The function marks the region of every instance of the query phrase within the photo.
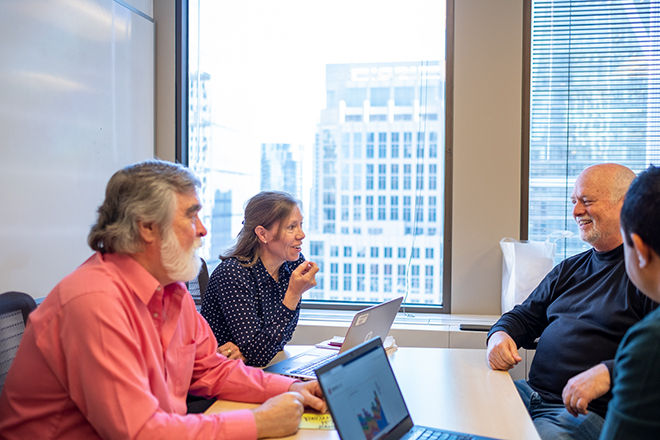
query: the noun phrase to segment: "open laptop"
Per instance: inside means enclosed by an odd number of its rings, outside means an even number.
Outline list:
[[[314,370],[324,363],[328,362],[340,354],[358,345],[375,337],[379,337],[384,341],[390,329],[404,297],[399,297],[364,309],[356,313],[346,334],[343,343],[338,351],[324,348],[315,348],[279,362],[267,367],[265,371],[294,377],[305,380],[314,379],[315,375]]]
[[[414,425],[391,367],[379,338],[375,338],[345,353],[315,371],[322,389],[336,428],[341,439],[345,440],[366,439],[364,440],[418,439],[422,440],[445,439],[465,440],[470,439],[490,439],[485,437]]]

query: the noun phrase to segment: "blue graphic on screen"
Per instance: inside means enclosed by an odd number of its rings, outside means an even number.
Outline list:
[[[366,440],[373,440],[388,424],[387,418],[382,408],[381,402],[375,390],[373,393],[373,400],[370,405],[370,412],[366,409],[362,408],[362,414],[358,414],[357,416]]]

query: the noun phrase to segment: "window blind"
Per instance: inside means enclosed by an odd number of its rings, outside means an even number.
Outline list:
[[[625,165],[638,172],[652,163],[660,163],[659,129],[660,109],[660,1],[637,1],[533,0],[531,6],[530,127],[529,158],[529,208],[528,227],[530,240],[543,240],[555,231],[571,230],[576,236],[558,243],[557,261],[588,248],[578,237],[569,200],[575,178],[586,167],[597,163],[614,162]]]

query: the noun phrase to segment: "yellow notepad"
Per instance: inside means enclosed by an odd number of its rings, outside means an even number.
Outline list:
[[[327,430],[331,430],[335,429],[335,427],[331,415],[328,413],[321,414],[317,413],[303,413],[300,424],[298,429],[308,429]]]

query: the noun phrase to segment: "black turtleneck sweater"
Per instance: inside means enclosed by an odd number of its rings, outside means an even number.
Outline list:
[[[491,329],[488,336],[497,331],[504,331],[510,335],[519,347],[527,345],[539,338],[534,359],[529,372],[529,384],[547,402],[562,403],[562,390],[570,378],[600,363],[604,363],[612,373],[613,360],[618,346],[627,330],[655,308],[657,304],[637,290],[626,274],[623,255],[623,244],[613,250],[606,252],[598,252],[593,249],[568,258],[556,266],[522,304],[502,316]],[[612,394],[608,392],[604,397],[594,400],[588,408],[604,417]]]

